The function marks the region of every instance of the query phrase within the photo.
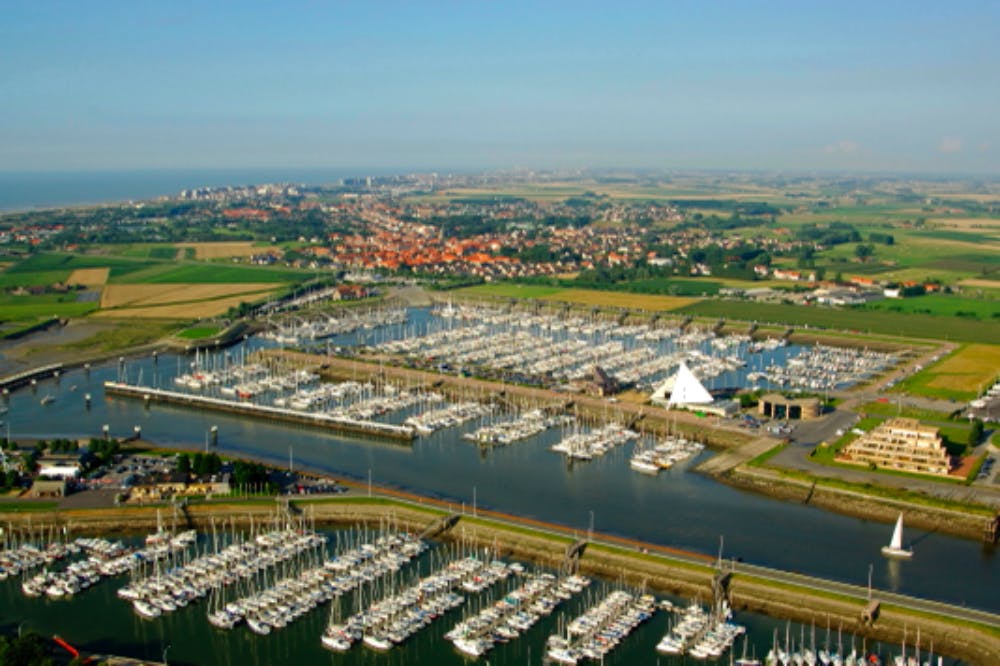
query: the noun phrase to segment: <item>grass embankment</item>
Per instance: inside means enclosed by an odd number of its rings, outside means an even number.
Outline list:
[[[759,470],[768,473],[770,479],[786,481],[800,489],[814,486],[818,489],[828,489],[843,494],[860,495],[859,499],[879,501],[884,500],[896,503],[903,503],[917,507],[943,510],[948,512],[988,518],[995,515],[995,511],[992,507],[976,504],[966,500],[951,500],[928,494],[923,491],[866,482],[862,483],[813,474],[804,471],[760,465]],[[926,477],[913,475],[914,478],[941,480],[936,477]],[[980,536],[981,526],[977,526],[976,538]],[[857,514],[847,512],[851,515],[870,515],[865,513]],[[739,477],[738,469],[734,476]],[[961,483],[961,479],[956,480]]]

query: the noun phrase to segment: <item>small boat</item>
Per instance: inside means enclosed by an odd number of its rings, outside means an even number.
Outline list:
[[[50,404],[55,401],[55,397],[50,394],[48,394],[40,399],[40,404],[45,405]]]
[[[881,550],[882,554],[887,557],[896,558],[907,559],[912,557],[913,553],[912,549],[904,549],[902,546],[902,539],[903,517],[902,513],[900,513],[895,525],[891,541],[888,546],[883,546]]]

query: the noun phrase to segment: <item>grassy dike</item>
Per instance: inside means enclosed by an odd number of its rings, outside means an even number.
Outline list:
[[[751,462],[715,476],[719,481],[738,488],[755,492],[784,501],[810,504],[829,511],[860,518],[892,523],[901,511],[905,511],[907,524],[913,527],[941,532],[981,541],[987,523],[995,517],[995,512],[988,507],[957,500],[948,500],[913,491],[869,484],[854,483],[834,478],[812,475],[805,472],[762,466],[767,459],[761,456],[764,460]]]
[[[972,664],[993,664],[1000,653],[1000,628],[884,604],[879,619],[870,626],[860,622],[865,596],[830,593],[740,572],[731,574],[729,588],[734,607],[778,618],[839,627],[872,640],[901,642],[905,630],[911,641],[919,627],[922,645],[933,641],[936,652],[950,655]],[[402,529],[420,531],[450,515],[449,507],[430,500],[398,500],[386,497],[342,497],[292,500],[286,505],[271,498],[193,503],[177,514],[178,525],[206,530],[223,522],[241,525],[260,524],[274,517],[276,509],[324,525],[392,523]],[[578,562],[582,573],[618,580],[659,592],[708,599],[714,574],[711,559],[605,535],[597,535],[597,543],[588,544]],[[575,542],[574,534],[553,532],[542,523],[514,522],[481,515],[474,517],[465,515],[439,539],[456,540],[475,547],[496,547],[499,554],[556,568],[562,563],[567,546]],[[155,529],[158,507],[168,525],[175,517],[170,507],[145,506],[53,512],[44,514],[0,513],[0,522],[18,525],[51,523],[70,525],[72,534],[142,532]]]

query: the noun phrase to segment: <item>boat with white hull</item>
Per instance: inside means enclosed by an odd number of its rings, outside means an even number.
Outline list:
[[[887,557],[901,559],[908,559],[912,557],[913,553],[912,549],[907,549],[903,548],[902,543],[903,515],[900,513],[895,525],[891,541],[888,546],[883,546],[881,550],[882,554]]]

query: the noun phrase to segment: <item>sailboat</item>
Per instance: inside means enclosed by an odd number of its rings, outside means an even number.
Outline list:
[[[890,545],[882,547],[881,551],[884,556],[896,558],[909,558],[913,556],[913,550],[902,548],[902,539],[903,517],[902,513],[900,513],[895,525]]]

